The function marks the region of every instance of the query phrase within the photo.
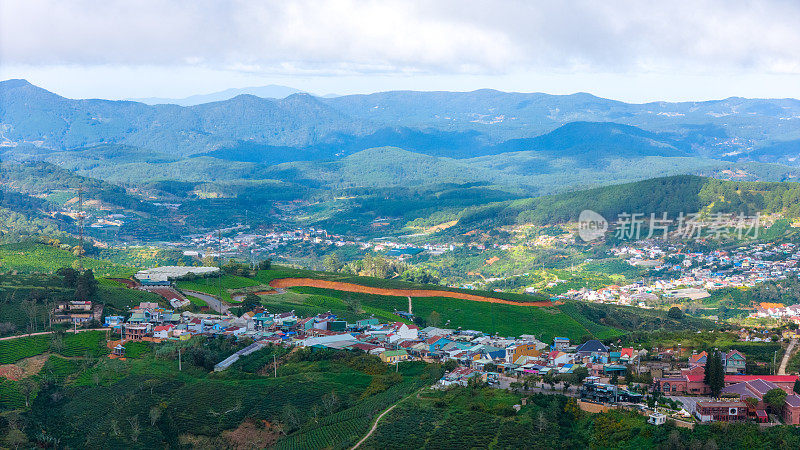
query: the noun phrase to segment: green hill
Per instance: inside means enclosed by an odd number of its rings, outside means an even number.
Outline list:
[[[607,218],[614,218],[621,213],[642,213],[647,217],[652,213],[660,214],[666,211],[672,219],[679,213],[709,212],[754,214],[758,212],[774,213],[779,212],[794,217],[800,216],[800,206],[796,205],[800,197],[800,184],[793,182],[753,182],[720,180],[696,176],[676,176],[650,179],[642,181],[542,197],[501,202],[465,209],[459,217],[459,226],[468,228],[519,223],[550,224],[577,220],[580,212],[587,209],[595,211]]]

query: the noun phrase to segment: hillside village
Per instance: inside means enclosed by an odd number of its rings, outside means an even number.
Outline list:
[[[800,248],[794,243],[768,244],[759,243],[739,247],[734,250],[715,250],[707,252],[688,251],[675,244],[651,242],[638,246],[627,245],[613,248],[609,252],[616,257],[623,259],[632,266],[650,268],[653,274],[647,282],[642,280],[623,286],[611,285],[598,289],[570,290],[558,297],[594,302],[649,307],[652,300],[661,298],[695,301],[710,297],[709,291],[730,287],[749,288],[766,281],[780,280],[799,275]],[[784,313],[759,311],[753,313],[759,317],[789,315]]]
[[[421,328],[406,319],[414,317],[400,312],[398,321],[384,323],[375,317],[349,322],[330,313],[304,317],[292,311],[276,313],[257,307],[240,315],[195,313],[164,308],[157,303],[144,302],[130,310],[127,316],[105,316],[104,325],[120,335],[120,339],[113,342],[110,358],[124,359],[128,342],[148,341],[156,345],[162,342],[191,340],[199,336],[232,339],[247,345],[214,366],[214,371],[224,371],[237,361],[267,346],[355,351],[377,356],[386,364],[397,366],[412,360],[443,364],[449,369],[434,387],[442,389],[478,382],[502,389],[522,389],[565,394],[578,397],[584,405],[614,405],[630,407],[648,415],[656,425],[664,418],[681,421],[776,421],[765,411],[775,412],[764,399],[767,392],[777,388],[786,393],[784,407],[779,410],[781,421],[800,425],[800,398],[796,392],[796,375],[747,375],[745,354],[734,349],[721,354],[725,386],[722,398],[712,398],[704,374],[708,352],[687,354],[687,349],[654,347],[650,349],[609,345],[594,339],[574,343],[565,337],[556,337],[550,342],[544,342],[531,335],[511,337],[493,335],[477,330],[452,329],[430,326]],[[147,279],[148,272],[143,273],[144,289],[159,288],[155,291],[166,298],[180,293],[166,281]],[[759,340],[742,331],[739,338],[745,343]],[[192,269],[175,267],[178,275]],[[651,408],[643,406],[646,399]]]

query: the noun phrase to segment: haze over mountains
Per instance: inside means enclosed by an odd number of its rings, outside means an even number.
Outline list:
[[[793,179],[800,159],[800,101],[793,99],[755,99],[735,98],[701,102],[629,104],[581,93],[570,95],[501,92],[487,89],[470,92],[430,92],[398,91],[324,98],[273,86],[261,95],[291,93],[284,98],[266,98],[245,93],[226,100],[197,104],[203,95],[180,100],[190,106],[123,101],[67,99],[22,80],[0,81],[0,143],[5,160],[43,160],[111,181],[276,179],[319,186],[397,185],[453,181],[486,183],[520,187],[535,193],[684,173],[772,180]],[[234,89],[207,98],[234,94]],[[330,161],[322,164],[302,163],[319,160]]]
[[[205,103],[228,100],[239,95],[252,95],[264,98],[273,98],[280,99],[302,91],[291,87],[276,85],[269,85],[265,86],[260,86],[240,88],[232,88],[207,94],[200,94],[182,98],[160,98],[156,97],[140,98],[132,98],[127,100],[135,101],[151,105],[160,104],[174,104],[182,106],[192,106]]]

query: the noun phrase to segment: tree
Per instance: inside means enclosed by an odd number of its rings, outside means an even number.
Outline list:
[[[151,424],[151,426],[155,426],[156,421],[157,422],[161,415],[161,409],[157,406],[152,406],[149,411],[149,415]]]
[[[362,312],[361,308],[361,304],[358,298],[352,296],[348,294],[344,299],[344,303],[346,304],[348,310],[355,313],[360,313]]]
[[[70,267],[62,267],[55,273],[62,277],[62,286],[68,288],[75,288],[79,274],[78,271]]]
[[[271,259],[267,259],[259,262],[258,267],[259,270],[269,270],[271,269],[272,261]]]
[[[323,267],[325,271],[330,272],[339,272],[343,266],[337,255],[333,253],[326,255],[323,261]]]
[[[614,372],[610,380],[610,384],[614,385],[618,384],[618,373],[616,372]]]
[[[704,382],[709,386],[713,397],[718,397],[724,385],[724,369],[720,353],[716,351],[709,352],[705,366]]]
[[[429,315],[427,319],[428,324],[433,327],[438,327],[441,323],[441,315],[436,311],[432,311]]]
[[[141,431],[140,428],[138,415],[128,418],[130,424],[131,430],[131,439],[133,442],[137,442]]]
[[[776,413],[780,412],[784,404],[787,393],[781,389],[778,388],[769,390],[763,397],[763,402],[769,406],[772,412]]]
[[[577,384],[581,384],[589,375],[589,373],[588,369],[584,366],[579,366],[573,370],[573,374],[577,383]]]
[[[75,287],[75,298],[82,301],[87,301],[92,299],[96,293],[98,283],[94,276],[92,269],[86,269],[77,279]]]
[[[282,413],[282,419],[284,423],[287,427],[288,431],[292,431],[298,428],[301,423],[300,411],[296,407],[290,403],[284,405]]]
[[[795,394],[800,394],[800,379],[797,379],[794,384],[793,388],[793,392],[797,393]]]
[[[443,368],[446,372],[450,372],[455,369],[458,365],[457,361],[453,359],[449,359],[444,363]]]
[[[674,306],[668,311],[667,316],[670,318],[675,320],[679,320],[683,318],[683,314],[682,310],[678,307]]]
[[[27,317],[29,321],[28,330],[30,332],[36,331],[36,323],[37,309],[37,305],[35,300],[23,300],[20,305],[20,307]]]
[[[253,310],[261,305],[261,298],[256,294],[251,292],[246,295],[242,301],[241,306],[242,310],[246,312]]]

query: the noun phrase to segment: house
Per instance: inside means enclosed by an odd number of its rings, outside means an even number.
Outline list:
[[[599,360],[599,362],[604,362],[608,359],[609,351],[608,347],[607,347],[598,340],[590,340],[585,343],[578,346],[575,351],[580,358],[588,357]]]
[[[357,320],[354,326],[358,329],[363,329],[371,326],[375,326],[379,325],[379,321],[378,319],[373,317],[373,318]]]
[[[140,340],[148,334],[150,330],[150,324],[125,324],[123,327],[123,336],[125,340],[134,340],[132,341]]]
[[[382,352],[380,355],[381,360],[386,363],[394,363],[410,359],[410,357],[406,350],[402,349],[398,350],[391,350]]]
[[[174,325],[162,325],[154,327],[153,332],[155,338],[168,339],[170,336],[172,328],[174,328]]]
[[[662,425],[667,422],[666,421],[666,415],[663,414],[658,412],[657,412],[650,414],[650,415],[648,419],[648,423],[658,426],[658,425]]]
[[[731,351],[723,355],[723,365],[725,369],[725,374],[744,374],[746,365],[746,357],[740,352],[736,350],[731,350]]]
[[[786,397],[782,413],[783,415],[783,419],[786,424],[796,425],[800,425],[800,396],[796,394],[791,394]]]
[[[125,322],[125,317],[123,316],[106,316],[104,320],[104,327],[109,327],[114,328],[118,327]]]
[[[705,366],[707,359],[708,355],[706,351],[703,351],[699,353],[693,353],[689,358],[689,363],[690,367],[695,366]]]
[[[519,344],[515,345],[511,345],[505,348],[505,361],[508,363],[513,363],[523,356],[536,357],[540,356],[543,353],[538,349],[536,344]]]
[[[746,420],[747,414],[747,405],[742,401],[697,401],[695,409],[695,414],[701,422],[717,421],[726,422],[740,422]]]
[[[561,351],[569,347],[570,346],[570,342],[569,338],[563,337],[555,337],[553,343],[552,349],[557,351]]]
[[[68,322],[76,324],[88,323],[92,320],[100,320],[102,313],[102,305],[98,304],[94,304],[90,301],[67,301],[58,303],[54,310],[52,318],[53,323],[63,323]]]
[[[429,338],[424,342],[428,345],[429,352],[432,353],[439,351],[446,345],[452,341],[446,338],[436,335]]]
[[[480,371],[467,367],[458,367],[444,376],[438,383],[443,386],[450,386],[456,384],[464,386],[468,385],[468,379],[482,375]]]
[[[400,339],[416,340],[419,336],[419,329],[416,325],[399,322],[395,322],[393,327],[394,329],[393,334],[396,338],[389,340],[393,342]]]
[[[580,398],[594,402],[607,403],[616,403],[618,390],[617,386],[609,384],[600,383],[598,377],[588,377],[581,387],[580,390]]]

